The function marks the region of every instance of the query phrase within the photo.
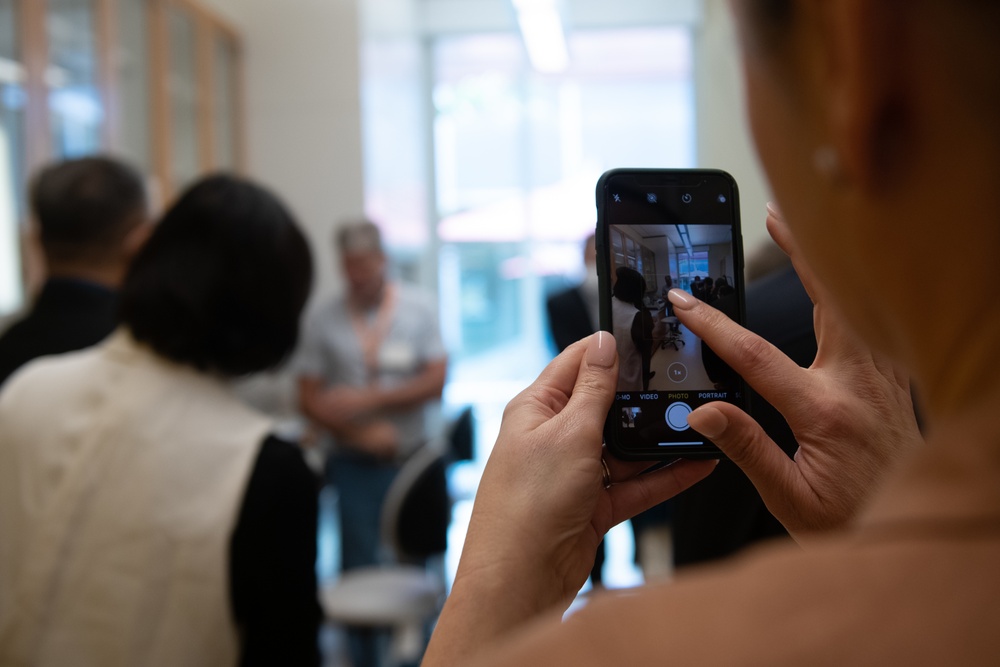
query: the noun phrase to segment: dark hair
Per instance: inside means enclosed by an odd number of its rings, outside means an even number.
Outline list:
[[[55,260],[100,259],[115,251],[117,246],[134,226],[142,222],[146,214],[147,202],[143,177],[128,164],[106,157],[88,157],[57,163],[44,168],[34,177],[30,190],[31,205],[39,225],[41,243],[48,257]]]
[[[120,316],[137,340],[147,343],[159,354],[174,361],[228,376],[239,376],[273,367],[287,358],[296,343],[301,312],[309,293],[312,277],[312,260],[307,242],[290,213],[276,197],[263,188],[231,175],[216,175],[203,179],[187,190],[168,211],[134,261],[126,277],[121,294]]]
[[[646,282],[643,276],[636,270],[626,267],[618,267],[616,270],[616,281],[613,290],[613,296],[620,300],[634,305],[641,310],[643,307],[643,300],[646,290]]]
[[[764,19],[776,24],[782,24],[786,23],[791,19],[793,11],[793,3],[789,0],[753,0],[750,2],[755,15],[760,19]]]

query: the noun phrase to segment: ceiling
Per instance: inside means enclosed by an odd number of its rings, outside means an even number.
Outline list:
[[[510,0],[359,0],[364,35],[369,38],[431,36],[442,34],[517,30],[515,14]],[[702,0],[614,0],[562,0],[560,4],[567,29],[580,29],[648,26],[676,24],[699,24],[702,19]]]

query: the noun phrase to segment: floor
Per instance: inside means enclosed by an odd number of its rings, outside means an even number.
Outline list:
[[[656,348],[651,360],[650,370],[655,373],[649,384],[649,391],[666,391],[691,387],[703,389],[713,387],[714,383],[707,377],[702,360],[701,341],[686,327],[680,325],[681,338],[684,342],[676,350],[670,344],[664,349]],[[673,372],[683,365],[684,373],[683,385],[675,379],[679,377]]]

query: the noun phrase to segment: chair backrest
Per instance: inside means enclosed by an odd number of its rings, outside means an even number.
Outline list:
[[[442,441],[432,440],[412,455],[402,467],[387,492],[381,515],[381,531],[383,543],[391,549],[397,562],[419,562],[429,557],[443,553],[447,547],[447,533],[451,516],[451,504],[447,486],[444,457],[447,451]]]
[[[448,430],[449,454],[451,462],[466,461],[471,461],[474,457],[475,426],[472,406],[465,406],[451,423]]]

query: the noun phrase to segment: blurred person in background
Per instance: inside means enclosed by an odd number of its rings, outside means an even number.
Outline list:
[[[47,665],[317,665],[319,614],[315,570],[318,479],[305,465],[297,445],[272,437],[272,422],[234,398],[227,380],[278,365],[295,347],[301,311],[310,290],[312,263],[307,242],[283,204],[264,189],[235,177],[213,176],[194,184],[167,212],[127,272],[120,295],[121,327],[96,348],[32,361],[0,390],[0,660],[0,664]]]
[[[29,312],[0,336],[0,385],[23,364],[37,357],[86,348],[103,340],[116,326],[116,294],[129,263],[149,233],[147,198],[142,176],[128,165],[109,157],[88,157],[53,164],[41,170],[35,177],[30,188],[30,202],[35,221],[33,242],[40,244],[46,267],[47,279]]]
[[[619,387],[627,391],[647,390],[650,380],[656,373],[649,370],[653,352],[652,348],[653,320],[644,302],[647,289],[645,278],[635,269],[621,266],[615,270],[615,279],[612,288],[611,311],[613,330],[617,343],[620,362],[620,371]]]
[[[380,561],[380,515],[386,493],[404,461],[432,437],[429,409],[440,401],[446,378],[447,361],[433,297],[414,286],[391,280],[379,228],[367,220],[344,225],[336,233],[336,244],[346,282],[346,292],[328,301],[309,318],[293,367],[298,376],[300,406],[304,415],[328,435],[327,479],[337,491],[341,542],[341,568],[345,570],[374,565]],[[349,646],[354,667],[368,667],[376,661],[376,644],[371,636],[351,630]]]
[[[591,234],[585,239],[583,247],[584,273],[583,279],[579,284],[551,295],[546,301],[546,309],[550,330],[557,349],[560,353],[573,343],[595,332],[599,325],[599,302],[596,257],[595,235]]]

